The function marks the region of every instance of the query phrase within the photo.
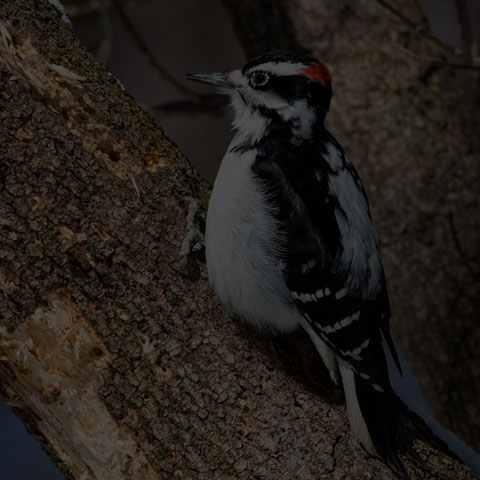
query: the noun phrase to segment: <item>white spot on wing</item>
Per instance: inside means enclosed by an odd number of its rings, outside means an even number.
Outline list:
[[[303,303],[313,302],[317,302],[317,298],[315,294],[313,292],[312,294],[308,293],[299,293],[294,291],[290,291],[291,294],[294,299],[297,300],[301,301]]]
[[[353,321],[353,320],[352,316],[347,316],[347,317],[340,321],[340,328],[346,327],[346,326],[350,325]]]
[[[332,325],[328,325],[323,327],[323,331],[328,334],[336,332],[349,325],[355,320],[358,319],[360,312],[356,312],[359,313],[351,316],[348,316]],[[360,348],[358,348],[352,352],[341,352],[346,355],[350,353],[356,354],[360,353],[361,349],[365,348],[368,344],[369,340],[363,343]],[[355,315],[357,315],[355,319]]]
[[[314,258],[313,258],[308,261],[308,268],[310,269],[314,267],[316,263],[316,259]]]
[[[351,351],[344,351],[340,350],[340,351],[344,356],[348,356],[358,361],[362,360],[362,357],[360,357],[360,352],[364,349],[369,345],[370,341],[369,339],[366,339],[360,346],[355,349]]]
[[[324,332],[324,333],[329,334],[335,332],[335,330],[334,326],[330,326],[328,325],[324,327],[321,327]]]
[[[347,287],[342,289],[336,292],[335,297],[336,299],[340,299],[347,295],[348,291]]]
[[[301,272],[302,274],[306,274],[309,271],[314,267],[316,263],[316,259],[315,258],[311,258],[307,263],[303,264],[300,266]]]

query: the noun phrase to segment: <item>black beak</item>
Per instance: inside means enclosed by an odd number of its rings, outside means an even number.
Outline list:
[[[228,81],[225,73],[212,73],[210,74],[186,74],[187,79],[215,86],[215,87],[224,89],[227,88],[232,88],[232,84]]]

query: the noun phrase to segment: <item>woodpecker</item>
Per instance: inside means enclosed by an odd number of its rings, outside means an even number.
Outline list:
[[[230,98],[234,113],[233,126],[236,132],[222,162],[215,181],[208,208],[205,240],[208,275],[218,298],[230,315],[248,323],[283,332],[302,327],[310,337],[335,383],[343,386],[351,428],[369,453],[378,455],[398,476],[409,478],[398,453],[403,453],[418,463],[422,463],[405,430],[404,416],[417,427],[421,437],[480,472],[480,456],[436,422],[403,356],[397,350],[390,333],[390,309],[385,277],[365,189],[355,168],[341,146],[324,125],[332,96],[331,74],[325,65],[309,55],[275,50],[253,58],[242,68],[223,73],[203,74],[188,74],[187,78],[212,85]]]

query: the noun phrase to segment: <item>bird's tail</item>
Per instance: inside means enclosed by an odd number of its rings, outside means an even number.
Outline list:
[[[404,422],[399,401],[391,390],[378,391],[345,364],[340,363],[340,370],[347,403],[347,410],[352,430],[370,454],[379,456],[388,467],[399,476],[405,479],[409,477],[398,454],[402,453],[406,455],[417,464],[424,467],[422,460],[413,449]]]
[[[385,347],[391,387],[382,391],[377,390],[347,366],[340,361],[339,366],[346,397],[348,414],[352,429],[369,453],[376,454],[400,477],[409,478],[399,455],[404,454],[422,468],[427,468],[412,446],[412,425],[416,435],[452,457],[459,460],[468,466],[476,473],[480,473],[480,455],[468,446],[436,420],[423,394],[401,351],[397,347],[398,358],[393,358],[389,347]],[[399,371],[397,359],[403,372]]]

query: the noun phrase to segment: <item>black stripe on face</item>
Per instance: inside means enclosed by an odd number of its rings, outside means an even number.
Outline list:
[[[268,77],[268,81],[260,85],[256,85],[253,79],[249,79],[249,86],[256,91],[263,92],[261,91],[270,92],[291,105],[296,101],[301,100],[305,100],[310,108],[317,111],[317,115],[323,119],[329,107],[332,94],[331,83],[321,84],[313,82],[305,75],[279,75],[269,72],[264,72]],[[255,70],[252,74],[264,73],[259,70]]]
[[[301,75],[280,76],[272,75],[269,82],[269,89],[281,98],[292,104],[297,100],[301,100],[303,99],[309,101],[312,87],[311,83],[305,76]]]

